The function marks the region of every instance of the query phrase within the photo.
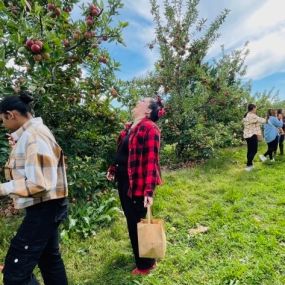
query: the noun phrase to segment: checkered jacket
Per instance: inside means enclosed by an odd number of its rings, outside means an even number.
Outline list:
[[[120,134],[118,140],[118,149],[122,141],[129,131],[129,146],[128,165],[129,186],[128,197],[137,196],[135,197],[148,196],[152,198],[155,187],[161,183],[161,175],[159,163],[160,135],[160,131],[156,124],[147,118],[141,121],[138,125],[131,129],[131,124],[127,125],[125,129]],[[109,173],[115,174],[116,170],[116,166],[114,165],[109,168]]]
[[[10,195],[14,201],[15,208],[25,208],[49,200],[62,198],[68,196],[68,191],[63,151],[57,143],[54,137],[48,128],[43,123],[41,118],[33,118],[11,135],[17,143],[12,150],[8,161],[5,166],[5,175],[8,182],[0,184],[0,195]]]

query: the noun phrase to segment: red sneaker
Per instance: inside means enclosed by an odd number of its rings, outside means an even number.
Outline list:
[[[131,274],[134,275],[148,275],[152,269],[153,270],[156,266],[156,264],[154,264],[154,265],[147,269],[140,269],[136,268],[132,270]]]

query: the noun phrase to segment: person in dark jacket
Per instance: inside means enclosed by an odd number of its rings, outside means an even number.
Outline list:
[[[127,124],[124,130],[120,134],[118,140],[118,145],[114,164],[108,168],[107,179],[111,181],[116,180],[118,184],[119,195],[121,203],[127,222],[129,235],[136,263],[136,267],[131,273],[135,275],[141,275],[148,274],[155,266],[155,259],[145,258],[140,258],[138,250],[137,223],[146,216],[147,206],[152,205],[155,186],[161,184],[161,180],[159,160],[160,138],[160,131],[155,122],[164,114],[164,109],[160,99],[144,98],[138,102],[132,111],[133,123]]]

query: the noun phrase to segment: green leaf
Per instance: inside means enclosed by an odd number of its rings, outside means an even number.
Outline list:
[[[71,228],[75,227],[76,223],[77,223],[77,219],[72,219],[74,218],[69,217],[69,229],[73,229]]]
[[[124,21],[120,21],[119,24],[120,27],[122,28],[126,28],[129,24],[129,23]]]

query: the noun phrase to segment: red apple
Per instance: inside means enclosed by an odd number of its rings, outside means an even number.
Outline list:
[[[100,15],[102,10],[98,7],[96,5],[92,4],[89,9],[90,9],[90,14],[93,16],[98,16]]]
[[[98,8],[97,7],[95,4],[91,4],[89,7],[90,10]]]
[[[89,39],[93,37],[93,33],[90,31],[88,31],[84,33],[84,37],[87,39]]]
[[[92,26],[94,23],[93,19],[88,19],[87,18],[86,23],[88,26]]]
[[[66,7],[64,7],[63,10],[64,12],[69,13],[72,11],[72,8],[68,6]]]
[[[55,4],[51,3],[48,3],[47,8],[49,11],[53,11],[55,8]]]
[[[105,64],[108,62],[108,58],[107,60],[106,56],[102,56],[99,58],[99,62]]]
[[[33,57],[35,61],[36,61],[38,62],[42,60],[42,56],[39,54],[35,55],[33,56],[35,57]]]
[[[41,49],[41,47],[39,45],[35,44],[34,43],[31,47],[31,51],[34,53],[40,53]]]
[[[33,41],[35,42],[33,43],[41,47],[40,48],[41,50],[43,47],[43,42],[39,40],[35,40],[37,41]]]
[[[61,9],[58,7],[54,9],[54,12],[57,17],[59,17],[61,14]]]
[[[86,20],[92,20],[93,22],[94,18],[94,17],[90,15],[89,14],[86,18]]]
[[[34,40],[30,39],[28,39],[25,44],[26,44],[26,46],[30,49],[32,48],[30,47],[34,44]]]
[[[64,39],[66,40],[63,40],[63,45],[66,47],[68,47],[70,44],[68,39]]]

